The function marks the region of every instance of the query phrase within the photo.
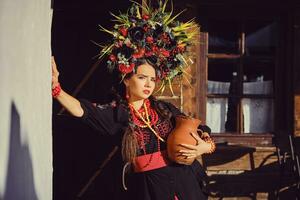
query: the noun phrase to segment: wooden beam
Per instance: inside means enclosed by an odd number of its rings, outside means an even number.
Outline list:
[[[241,57],[241,55],[239,54],[228,54],[222,53],[218,54],[208,53],[207,56],[207,58],[212,59],[237,59]]]
[[[200,64],[197,63],[198,68],[197,66],[196,76],[198,80],[197,89],[197,100],[199,112],[199,117],[204,124],[206,124],[206,111],[207,97],[207,93],[208,65],[208,56],[207,58],[208,50],[208,33],[205,33],[201,32],[200,34],[199,59],[197,59],[199,63]]]

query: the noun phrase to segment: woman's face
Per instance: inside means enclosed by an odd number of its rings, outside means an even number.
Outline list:
[[[156,79],[156,75],[155,70],[152,66],[147,63],[141,65],[137,67],[137,71],[133,76],[128,79],[124,79],[124,83],[129,94],[129,102],[145,99],[149,97],[153,92],[155,87]]]

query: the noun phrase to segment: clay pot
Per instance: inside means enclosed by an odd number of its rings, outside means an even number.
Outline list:
[[[182,116],[178,117],[176,117],[176,126],[174,130],[172,131],[168,137],[167,142],[167,146],[168,156],[171,160],[175,162],[180,163],[192,164],[192,163],[195,159],[189,158],[191,159],[188,159],[184,156],[182,156],[178,155],[178,151],[182,149],[186,149],[186,148],[179,145],[180,144],[187,144],[196,145],[197,143],[196,139],[191,135],[191,132],[196,133],[197,133],[197,129],[200,124],[201,121],[198,119]]]

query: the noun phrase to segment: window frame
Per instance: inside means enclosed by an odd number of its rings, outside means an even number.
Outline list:
[[[219,142],[230,144],[237,144],[255,146],[272,146],[273,138],[275,134],[274,132],[254,133],[243,133],[243,126],[241,122],[243,113],[242,112],[242,98],[251,98],[255,99],[266,98],[270,98],[274,100],[274,110],[276,110],[276,96],[277,94],[275,88],[273,94],[243,94],[243,90],[240,88],[244,86],[243,85],[242,74],[243,76],[243,60],[245,56],[245,32],[242,26],[239,37],[239,44],[238,54],[224,53],[208,53],[209,45],[208,43],[209,39],[209,32],[200,32],[200,50],[198,70],[196,70],[196,76],[199,77],[199,83],[196,91],[200,91],[197,96],[198,97],[197,102],[202,102],[197,105],[199,109],[199,115],[204,123],[206,123],[206,113],[207,99],[212,97],[219,98],[229,97],[233,95],[225,94],[207,94],[208,76],[208,59],[238,59],[238,66],[237,70],[238,74],[239,91],[238,95],[234,95],[239,99],[237,115],[238,115],[237,127],[237,131],[233,133],[221,132],[223,133],[212,133],[212,136]],[[276,80],[278,68],[278,50],[279,46],[277,46],[274,58],[274,87]],[[276,112],[274,112],[274,130],[275,132],[276,116]]]

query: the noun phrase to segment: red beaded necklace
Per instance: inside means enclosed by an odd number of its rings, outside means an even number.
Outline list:
[[[158,115],[156,111],[152,108],[151,107],[149,99],[145,99],[143,103],[143,107],[138,110],[135,109],[133,105],[129,103],[129,106],[133,121],[138,127],[144,128],[148,127],[161,141],[164,141],[164,139],[160,137],[158,133],[151,127],[156,124],[158,120]]]

